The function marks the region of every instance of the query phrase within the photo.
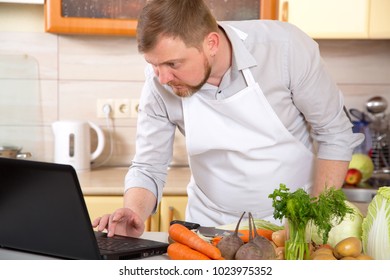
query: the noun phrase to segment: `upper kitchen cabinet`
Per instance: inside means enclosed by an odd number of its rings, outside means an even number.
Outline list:
[[[0,0],[0,3],[11,3],[28,4],[44,4],[44,1],[46,0]]]
[[[91,0],[87,1],[69,0],[45,0],[45,28],[46,32],[68,34],[84,34],[134,36],[136,35],[137,19],[141,10],[147,1],[145,0]],[[266,19],[277,19],[278,5],[278,0],[254,0],[226,1],[204,0],[218,20],[229,20]]]
[[[287,21],[296,25],[312,37],[318,39],[334,39],[332,38],[346,39],[390,38],[390,4],[390,0],[345,0],[341,1],[337,0],[286,0],[280,2],[280,20]]]
[[[378,39],[383,39],[390,38],[390,0],[371,0],[370,11],[369,38]]]

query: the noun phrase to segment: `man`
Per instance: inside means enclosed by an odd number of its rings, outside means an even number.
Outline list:
[[[149,64],[140,103],[135,156],[127,175],[124,207],[95,220],[93,225],[99,230],[108,229],[110,236],[114,234],[134,236],[140,236],[144,230],[144,222],[155,210],[160,200],[168,166],[172,156],[172,147],[176,126],[186,137],[186,143],[192,175],[188,188],[187,220],[209,226],[236,222],[243,211],[250,211],[258,218],[272,220],[273,209],[268,195],[282,183],[293,190],[301,187],[316,196],[327,186],[341,187],[355,146],[362,142],[362,135],[352,133],[352,125],[345,113],[342,95],[325,70],[316,43],[292,25],[275,21],[242,21],[217,23],[202,0],[149,0],[140,15],[137,30],[138,48]]]

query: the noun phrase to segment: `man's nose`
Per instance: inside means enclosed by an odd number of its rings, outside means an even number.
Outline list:
[[[163,67],[158,67],[160,68],[156,68],[155,71],[160,83],[163,84],[168,84],[171,80],[172,82],[173,77],[172,72],[167,69]]]

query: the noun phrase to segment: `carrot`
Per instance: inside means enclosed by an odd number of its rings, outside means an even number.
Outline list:
[[[172,224],[169,229],[169,236],[175,241],[185,245],[199,252],[204,254],[212,259],[221,259],[221,254],[220,250],[200,237],[194,232],[190,230],[184,226],[180,224]]]
[[[192,249],[186,245],[177,242],[173,243],[172,243],[168,246],[167,253],[171,260],[209,260],[211,259],[207,256],[197,251]]]
[[[272,233],[275,231],[268,229],[259,228],[256,230],[258,234],[266,238],[271,241],[272,241]],[[239,230],[240,234],[241,232],[242,234],[240,237],[245,243],[249,241],[249,230]]]
[[[216,236],[212,238],[211,243],[213,246],[217,246],[217,245],[219,242],[223,237],[221,236]]]

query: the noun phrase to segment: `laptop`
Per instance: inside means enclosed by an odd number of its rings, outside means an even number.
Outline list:
[[[97,232],[93,230],[76,172],[72,166],[54,163],[18,159],[0,158],[0,247],[56,257],[62,259],[84,259],[88,260],[101,259],[137,259],[166,253],[168,244],[163,242],[139,238],[116,236],[108,238],[105,233]]]

